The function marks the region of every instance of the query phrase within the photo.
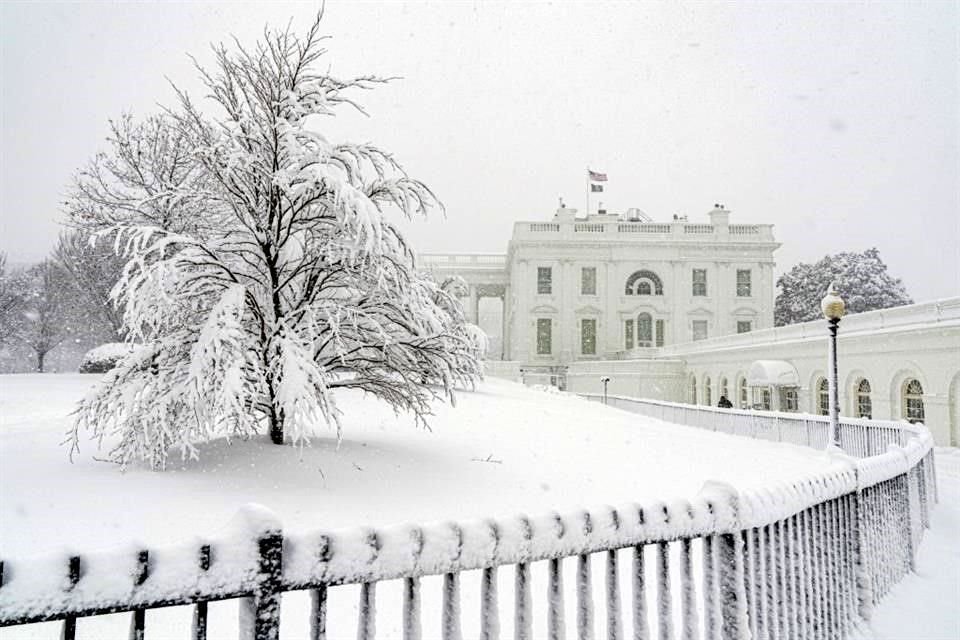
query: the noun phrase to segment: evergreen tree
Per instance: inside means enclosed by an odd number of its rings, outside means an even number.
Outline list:
[[[814,264],[800,263],[776,280],[780,291],[775,300],[775,325],[780,326],[813,320],[821,318],[820,301],[825,294],[831,282],[835,282],[839,293],[846,303],[846,312],[850,314],[905,305],[913,302],[900,279],[893,278],[889,273],[876,248],[871,248],[861,253],[845,252],[826,256]]]
[[[358,388],[424,420],[435,397],[454,399],[454,387],[473,384],[481,375],[481,342],[452,295],[417,272],[414,257],[393,219],[423,215],[439,204],[424,183],[408,177],[392,155],[370,144],[334,143],[321,133],[322,122],[343,106],[359,107],[353,94],[386,81],[374,75],[340,80],[317,69],[322,50],[318,18],[302,39],[287,30],[271,31],[253,48],[217,46],[215,69],[199,69],[212,103],[201,110],[181,91],[178,111],[167,111],[185,148],[191,149],[190,180],[173,182],[149,197],[157,202],[204,204],[202,227],[173,229],[137,216],[121,218],[107,231],[128,261],[113,295],[122,305],[128,338],[146,345],[123,360],[79,407],[71,439],[76,449],[80,429],[89,428],[98,436],[120,436],[109,457],[123,464],[138,458],[162,468],[170,446],[178,446],[184,455],[196,455],[195,443],[219,435],[249,435],[266,428],[274,443],[303,441],[325,423],[341,432],[333,390]]]

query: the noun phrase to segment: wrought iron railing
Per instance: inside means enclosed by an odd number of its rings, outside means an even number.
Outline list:
[[[4,561],[0,566],[0,627],[62,619],[62,638],[75,638],[77,617],[130,611],[130,638],[144,638],[150,608],[187,604],[195,606],[192,638],[222,635],[207,631],[207,602],[240,598],[240,637],[265,639],[279,636],[281,594],[302,589],[311,592],[310,638],[342,637],[344,630],[328,629],[327,590],[350,584],[361,585],[356,635],[362,640],[376,637],[377,584],[389,580],[403,580],[401,637],[414,640],[422,637],[421,577],[442,576],[442,601],[437,615],[443,639],[462,638],[461,574],[480,570],[479,637],[500,638],[502,608],[510,611],[514,639],[533,638],[533,564],[544,563],[547,579],[535,589],[546,594],[546,636],[562,639],[569,625],[577,638],[592,638],[601,623],[607,638],[675,638],[845,638],[912,565],[923,529],[929,526],[929,503],[936,497],[931,436],[922,425],[849,424],[844,446],[867,457],[836,455],[837,470],[757,491],[739,491],[725,484],[709,483],[692,501],[622,505],[572,513],[420,526],[408,525],[376,529],[285,534],[278,520],[260,507],[247,509],[231,534],[217,540],[171,548]],[[696,407],[632,401],[647,414],[707,428],[756,437],[762,432],[782,441],[820,446],[820,421],[786,419],[741,412],[723,414]],[[564,566],[572,564],[576,608],[568,626],[563,595]],[[498,591],[498,571],[513,571],[512,603],[503,602]],[[593,554],[604,559],[602,590],[595,593],[591,573]],[[630,589],[622,591],[620,573],[630,571]],[[602,615],[595,615],[594,599],[603,599]],[[631,399],[607,398],[622,407]],[[883,444],[886,450],[866,456]]]

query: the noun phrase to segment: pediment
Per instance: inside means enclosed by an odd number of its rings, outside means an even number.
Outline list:
[[[550,314],[554,314],[558,313],[558,309],[550,305],[538,305],[530,310],[530,313]]]

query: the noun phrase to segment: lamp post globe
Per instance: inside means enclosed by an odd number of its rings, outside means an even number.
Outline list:
[[[827,293],[821,301],[820,306],[825,317],[829,320],[835,320],[839,321],[845,313],[845,304],[843,300],[837,292],[835,283],[831,283]]]
[[[829,338],[829,412],[831,428],[831,439],[830,446],[840,450],[839,408],[837,346],[837,338],[839,323],[845,311],[845,305],[843,300],[839,295],[836,289],[835,283],[831,283],[827,293],[821,301],[821,310],[828,322]]]

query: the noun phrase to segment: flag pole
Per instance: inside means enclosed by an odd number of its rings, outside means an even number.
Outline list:
[[[588,216],[590,215],[590,192],[591,186],[589,165],[586,168],[587,177],[586,194],[586,208],[585,215]]]

